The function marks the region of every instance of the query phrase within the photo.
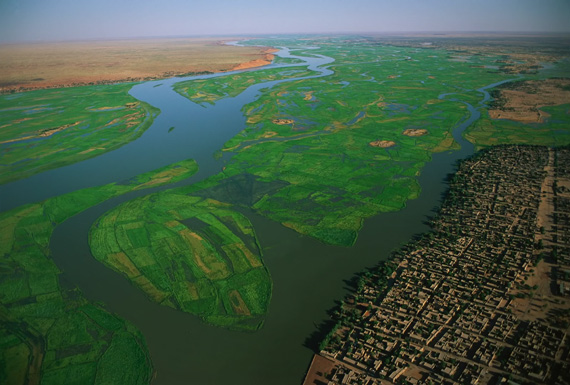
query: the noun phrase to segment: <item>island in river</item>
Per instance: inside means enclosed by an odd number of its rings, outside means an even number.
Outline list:
[[[487,89],[515,80],[539,81],[564,75],[566,51],[536,48],[528,66],[506,66],[507,46],[518,63],[525,58],[517,39],[509,40],[503,53],[495,47],[485,54],[481,40],[472,40],[464,53],[448,46],[418,46],[413,39],[400,44],[374,37],[335,37],[310,40],[260,39],[243,44],[286,47],[269,68],[141,83],[70,88],[17,93],[1,96],[1,123],[9,128],[2,140],[2,177],[2,255],[10,261],[2,271],[3,346],[2,375],[17,380],[34,374],[48,384],[67,379],[96,384],[114,376],[131,383],[185,383],[190,377],[198,383],[224,383],[229,370],[235,383],[300,383],[312,353],[305,341],[332,303],[346,293],[342,280],[386,258],[389,251],[426,228],[423,222],[445,188],[444,179],[456,160],[470,153],[462,133],[480,147],[498,142],[554,145],[570,142],[565,102],[547,108],[551,115],[536,126],[489,118]],[[537,59],[557,63],[547,72],[524,73]],[[118,372],[117,355],[129,358],[132,372]],[[153,181],[138,182],[137,175],[161,167]],[[118,143],[98,153],[96,149],[106,145],[109,137]],[[184,179],[168,179],[182,167]],[[47,180],[60,180],[59,189],[43,183]],[[64,99],[78,100],[74,110]],[[78,154],[64,162],[56,157]],[[256,331],[250,334],[223,329]],[[222,364],[228,371],[212,370]],[[387,146],[374,146],[369,143],[391,143]],[[33,359],[43,350],[42,360]],[[155,372],[150,374],[150,356]]]

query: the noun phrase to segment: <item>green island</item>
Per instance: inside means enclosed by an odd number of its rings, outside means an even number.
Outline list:
[[[196,103],[207,103],[212,104],[221,99],[228,97],[234,97],[238,95],[248,87],[257,83],[283,79],[294,78],[312,75],[313,73],[303,68],[299,69],[291,68],[279,68],[260,71],[249,72],[245,72],[207,79],[193,80],[178,82],[172,88],[181,95],[188,98]]]
[[[129,323],[108,312],[102,307],[86,300],[78,289],[63,287],[59,280],[61,272],[49,257],[49,245],[52,232],[56,226],[72,216],[107,199],[132,191],[186,179],[197,171],[197,164],[192,160],[179,162],[139,176],[123,184],[116,183],[77,191],[36,203],[22,206],[0,214],[0,299],[0,382],[7,384],[38,383],[47,384],[80,383],[106,384],[111,383],[146,384],[151,380],[152,367],[143,336]]]
[[[154,301],[199,316],[211,324],[242,330],[255,330],[261,327],[271,296],[271,278],[261,259],[261,251],[258,245],[253,228],[246,217],[230,209],[229,205],[214,200],[180,194],[175,190],[153,194],[127,202],[108,212],[93,225],[90,234],[90,244],[94,257],[113,269],[122,273]]]
[[[2,119],[0,133],[0,151],[1,156],[0,171],[0,184],[28,177],[34,174],[81,161],[115,149],[139,137],[152,123],[159,110],[129,95],[128,91],[133,87],[133,83],[90,86],[40,90],[22,93],[0,95],[0,115]]]

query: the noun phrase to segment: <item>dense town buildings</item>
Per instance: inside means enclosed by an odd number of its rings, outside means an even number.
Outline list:
[[[316,355],[304,384],[499,384],[511,380],[519,384],[570,384],[570,173],[570,149],[523,146],[499,146],[482,152],[461,164],[450,184],[450,189],[437,217],[433,219],[433,230],[395,252],[392,259],[360,275],[355,293],[346,299],[335,313],[337,324],[322,343],[320,355]]]

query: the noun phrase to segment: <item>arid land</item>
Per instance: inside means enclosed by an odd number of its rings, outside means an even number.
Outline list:
[[[236,39],[181,38],[171,39],[148,39],[45,43],[9,44],[0,45],[0,93],[38,89],[149,80],[196,73],[217,72],[255,67],[269,64],[273,58],[271,54],[274,50],[263,47],[241,47],[225,45],[223,42]]]

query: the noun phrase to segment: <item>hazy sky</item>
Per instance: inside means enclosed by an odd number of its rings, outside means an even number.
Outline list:
[[[0,42],[47,40],[68,40],[102,38],[186,35],[210,35],[288,33],[441,31],[518,31],[541,32],[570,32],[570,0],[278,0],[34,0],[0,0]]]

